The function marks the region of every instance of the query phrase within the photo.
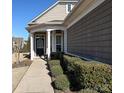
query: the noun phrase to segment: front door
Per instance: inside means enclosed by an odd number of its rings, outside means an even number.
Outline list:
[[[44,55],[44,38],[40,37],[36,38],[36,52],[37,56],[41,56]]]

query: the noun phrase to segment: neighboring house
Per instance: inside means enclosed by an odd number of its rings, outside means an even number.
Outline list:
[[[24,45],[24,41],[23,38],[19,37],[12,37],[12,51],[13,53],[18,51],[16,51],[17,47],[18,49],[22,49]]]
[[[110,64],[111,64],[112,60],[112,0],[80,0],[77,2],[78,0],[58,0],[54,5],[49,8],[44,12],[35,18],[29,23],[28,24],[27,30],[29,31],[31,40],[31,59],[35,58],[36,56],[40,56],[45,54],[49,55],[48,56],[49,59],[50,57],[51,52],[56,52],[63,51],[66,53],[77,56],[82,57],[84,57],[96,60]]]

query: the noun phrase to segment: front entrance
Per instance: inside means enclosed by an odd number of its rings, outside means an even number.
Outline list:
[[[45,49],[45,40],[44,36],[38,36],[40,37],[36,37],[36,56],[40,56],[44,55]]]

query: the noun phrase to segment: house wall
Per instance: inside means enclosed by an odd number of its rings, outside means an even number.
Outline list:
[[[68,3],[64,2],[60,2],[62,3],[59,3],[47,12],[35,21],[37,22],[35,23],[45,23],[50,21],[59,20],[64,20],[68,13],[66,13],[66,4]],[[71,2],[74,7],[75,2]]]
[[[67,29],[67,51],[70,53],[80,56],[82,56],[90,58],[103,62],[110,64],[111,64],[112,60],[112,0],[105,0],[104,2],[94,9],[89,13],[82,18],[77,22],[71,26]]]

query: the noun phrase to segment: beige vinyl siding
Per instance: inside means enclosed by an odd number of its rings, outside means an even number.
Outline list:
[[[70,53],[81,56],[93,59],[110,64],[111,64],[112,60],[112,0],[106,0],[96,8],[86,15],[81,19],[77,22],[67,29],[67,51]]]
[[[66,9],[66,3],[60,3],[55,6],[53,7],[55,8],[53,8],[43,15],[38,19],[37,18],[36,23],[44,23],[55,20],[65,20],[63,19],[67,16]]]

